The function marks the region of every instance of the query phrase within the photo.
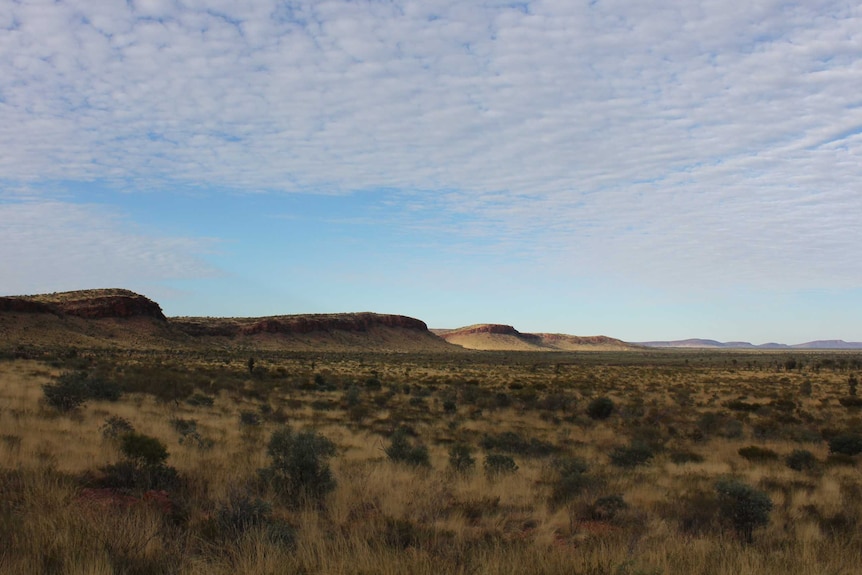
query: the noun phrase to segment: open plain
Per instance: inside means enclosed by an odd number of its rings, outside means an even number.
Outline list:
[[[856,394],[862,355],[849,351],[719,351],[628,348],[616,352],[471,351],[439,341],[427,349],[395,342],[404,325],[348,327],[311,326],[292,350],[271,323],[269,332],[215,336],[220,345],[199,343],[159,320],[139,316],[87,319],[65,312],[5,311],[2,326],[7,336],[26,314],[28,340],[4,338],[0,368],[0,570],[5,573],[486,574],[773,574],[856,573],[862,561],[862,484],[858,464],[861,401]],[[53,336],[61,323],[89,336],[70,346]],[[363,338],[376,338],[374,346],[354,347]]]

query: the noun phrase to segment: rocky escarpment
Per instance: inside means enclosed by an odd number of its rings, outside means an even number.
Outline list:
[[[0,297],[0,348],[20,346],[62,346],[152,349],[227,349],[298,350],[411,352],[422,351],[455,351],[459,349],[431,333],[424,322],[407,316],[368,313],[290,315],[250,318],[166,317],[158,304],[141,295],[123,289],[101,289],[25,296]]]
[[[180,330],[192,336],[226,336],[230,337],[243,335],[272,334],[297,335],[338,331],[363,333],[375,328],[395,328],[427,333],[427,325],[418,319],[397,315],[378,314],[367,312],[361,313],[292,315],[255,318],[197,318],[189,317],[171,318],[171,323]]]
[[[26,296],[0,297],[0,311],[6,311],[26,313],[52,313],[58,315],[66,315],[89,319],[147,317],[162,321],[166,319],[159,305],[148,298],[128,290],[118,289],[101,289],[97,290],[85,290]]]

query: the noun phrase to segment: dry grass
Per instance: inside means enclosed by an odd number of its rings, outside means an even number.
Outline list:
[[[13,360],[0,362],[0,542],[0,573],[135,573],[534,574],[790,574],[856,573],[862,561],[862,481],[854,460],[827,466],[828,449],[821,434],[860,428],[859,414],[841,406],[848,371],[777,372],[763,353],[748,370],[720,355],[710,356],[702,367],[689,361],[560,361],[560,356],[471,356],[471,360],[408,356],[316,357],[296,355],[257,359],[264,372],[249,375],[241,357],[227,363],[202,357],[183,359],[168,370],[165,356],[109,356],[74,360],[121,382],[143,364],[155,364],[176,378],[188,371],[197,391],[215,398],[212,407],[142,393],[127,394],[117,403],[92,401],[72,414],[60,414],[43,405],[41,387],[69,366],[59,362]],[[257,470],[268,465],[265,443],[284,418],[293,429],[314,429],[337,444],[339,454],[330,462],[338,484],[321,505],[288,505],[258,480]],[[173,510],[143,492],[92,492],[103,468],[121,458],[116,440],[103,437],[101,429],[109,415],[128,419],[137,431],[162,440],[184,482],[168,491]],[[748,545],[713,514],[715,480],[730,475],[768,494],[774,505],[768,522]],[[218,527],[219,512],[238,494],[270,504],[270,518],[237,534]],[[431,466],[415,468],[386,459],[387,435],[399,425],[408,425],[414,442],[427,445]],[[484,444],[509,432],[524,440],[511,454],[520,469],[511,474],[490,477],[483,473]],[[563,502],[552,503],[557,458],[571,455],[586,461],[588,481]],[[750,445],[771,449],[783,457],[795,449],[809,449],[822,465],[807,473],[791,470],[782,461],[748,461],[737,450]],[[654,456],[645,465],[629,468],[612,466],[608,454],[634,440],[651,443]],[[448,451],[455,441],[473,446],[475,472],[459,475],[448,468]],[[586,404],[599,395],[612,398],[618,408],[608,420],[594,421],[585,415]],[[211,447],[183,441],[172,420],[194,420],[199,436],[212,442]],[[612,517],[596,512],[596,500],[619,495],[627,506]],[[733,400],[766,406],[750,413],[726,407]],[[259,413],[260,425],[240,425],[240,413]],[[699,454],[703,461],[673,463],[678,452]],[[814,382],[811,398],[797,393],[805,377]],[[359,388],[357,404],[348,405],[348,389]],[[533,456],[526,451],[549,446],[555,452]],[[443,409],[448,399],[456,404],[455,411]],[[779,401],[794,399],[792,409]]]

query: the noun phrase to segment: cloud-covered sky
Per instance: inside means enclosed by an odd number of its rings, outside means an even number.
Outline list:
[[[17,0],[0,3],[0,292],[9,294],[111,286],[134,288],[158,300],[169,314],[240,315],[366,310],[411,314],[441,328],[480,322],[510,323],[523,330],[606,334],[631,340],[694,337],[795,343],[820,338],[862,339],[862,90],[862,5],[828,1],[694,2],[446,1]]]

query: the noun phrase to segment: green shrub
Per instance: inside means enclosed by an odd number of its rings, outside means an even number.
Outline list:
[[[647,463],[655,456],[650,447],[641,443],[634,442],[630,445],[625,447],[616,447],[610,454],[610,461],[612,465],[624,468],[633,468]]]
[[[587,414],[591,419],[598,420],[603,420],[609,418],[612,414],[615,408],[615,404],[610,398],[604,397],[600,397],[591,401],[588,405],[587,410]]]
[[[336,483],[327,461],[336,453],[335,445],[327,438],[313,431],[294,433],[286,427],[274,431],[267,446],[267,454],[271,460],[270,466],[259,471],[261,475],[281,497],[289,500],[293,503],[299,503],[304,498],[320,503],[323,497],[335,488]]]
[[[721,479],[715,485],[715,489],[718,495],[719,513],[747,543],[752,543],[754,529],[768,524],[773,504],[766,492],[759,491],[746,484],[734,479]]]
[[[120,437],[120,450],[126,459],[119,462],[105,467],[101,469],[103,475],[102,484],[107,487],[122,489],[133,489],[148,490],[153,489],[168,490],[177,487],[181,481],[179,475],[173,467],[165,465],[169,454],[164,444],[156,438],[133,432],[129,432]]]
[[[126,434],[134,431],[134,427],[128,420],[120,416],[114,415],[112,416],[108,416],[100,427],[101,435],[107,439],[116,439]]]
[[[818,462],[814,454],[807,450],[797,449],[788,455],[785,460],[787,467],[797,471],[808,471],[816,469],[818,466]]]
[[[561,505],[579,495],[586,489],[594,485],[595,480],[587,475],[588,466],[582,459],[575,457],[566,457],[555,461],[553,467],[557,475],[556,479],[553,481],[550,502],[553,507]]]
[[[849,456],[853,456],[862,453],[862,436],[855,434],[840,434],[833,437],[829,440],[829,449],[831,454],[840,454]]]
[[[121,438],[120,451],[127,459],[140,465],[152,467],[164,464],[168,457],[167,447],[158,439],[153,437],[138,433],[131,432],[123,435]]]
[[[862,407],[862,397],[852,396],[848,396],[839,398],[839,403],[843,406],[847,408],[857,408]]]
[[[390,436],[390,445],[384,450],[388,458],[395,462],[405,463],[415,467],[421,466],[426,467],[430,467],[430,460],[427,446],[423,445],[413,445],[408,438],[408,430],[404,427],[400,427]]]
[[[750,461],[756,461],[760,462],[778,460],[778,455],[775,451],[757,446],[752,445],[738,449],[738,454],[742,457]]]
[[[673,463],[679,465],[687,463],[699,463],[704,461],[704,457],[697,453],[689,451],[677,451],[670,454],[670,458]]]
[[[484,470],[486,475],[490,478],[494,478],[504,474],[508,474],[513,473],[519,469],[512,457],[501,454],[489,454],[485,456],[484,465]]]
[[[64,412],[71,411],[82,405],[87,401],[92,399],[99,400],[116,401],[122,396],[122,390],[118,384],[95,377],[91,377],[85,372],[69,372],[60,375],[54,384],[44,384],[42,387],[46,403],[52,407]]]
[[[259,414],[253,411],[248,410],[244,410],[239,413],[240,425],[246,427],[256,427],[261,425],[261,419]]]
[[[598,498],[589,508],[589,518],[596,521],[612,521],[617,518],[618,514],[629,507],[621,495],[609,495]]]
[[[481,442],[481,446],[487,451],[497,451],[528,456],[541,457],[553,454],[558,452],[559,448],[552,444],[535,438],[525,438],[515,432],[508,431],[497,435],[485,435]]]
[[[463,444],[454,444],[449,451],[449,465],[452,470],[461,474],[466,474],[472,472],[475,467],[475,459],[472,455],[473,451],[469,445]]]
[[[185,400],[190,405],[197,407],[212,407],[214,404],[214,398],[208,396],[201,393],[195,393]]]
[[[236,539],[249,529],[266,525],[271,519],[272,505],[261,499],[233,490],[229,493],[227,501],[219,505],[215,517],[220,533],[231,539]]]

